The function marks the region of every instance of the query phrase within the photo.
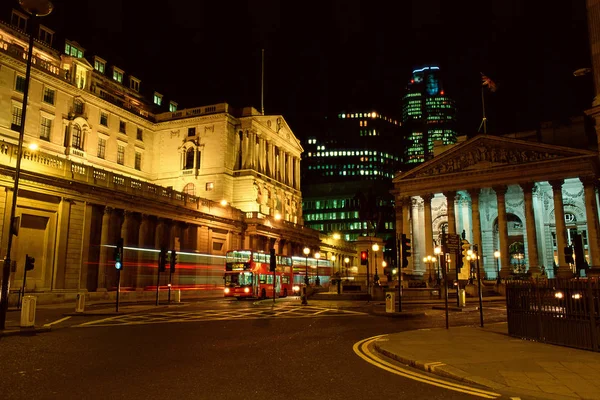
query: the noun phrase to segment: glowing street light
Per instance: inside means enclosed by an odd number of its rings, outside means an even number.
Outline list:
[[[315,284],[316,286],[320,286],[320,282],[318,266],[319,260],[321,256],[319,252],[315,252],[314,256],[316,260],[316,275]]]
[[[349,258],[347,257],[345,257],[344,260],[346,272],[346,276],[348,277],[348,268]]]
[[[497,250],[495,251],[494,252],[494,256],[496,260],[497,278],[497,284],[499,285],[501,282],[499,264],[499,260],[501,253]]]
[[[306,266],[305,277],[305,285],[307,286],[309,285],[308,268],[308,256],[310,252],[310,248],[306,247],[303,249],[303,253],[305,254],[306,259],[305,268]]]

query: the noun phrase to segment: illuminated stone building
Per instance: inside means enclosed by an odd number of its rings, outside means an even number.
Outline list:
[[[456,142],[457,135],[456,128],[456,107],[454,101],[444,93],[439,67],[435,66],[426,66],[414,70],[402,100],[402,121],[403,127],[406,132],[406,142],[404,150],[404,163],[409,167],[427,160],[433,156],[434,141],[440,141],[444,144],[451,144]]]
[[[163,95],[155,91],[149,102],[142,94],[140,80],[99,57],[86,57],[85,50],[77,42],[68,41],[58,50],[52,46],[53,32],[41,24],[36,32],[24,138],[24,152],[16,215],[20,217],[20,230],[13,242],[12,258],[18,265],[11,277],[12,287],[21,287],[25,254],[35,257],[35,268],[27,276],[27,289],[43,293],[80,290],[97,291],[114,289],[116,281],[112,247],[121,236],[125,244],[125,264],[122,286],[140,290],[157,281],[149,275],[156,270],[156,251],[162,247],[212,256],[223,256],[228,249],[247,248],[267,251],[274,246],[280,254],[301,255],[305,246],[323,251],[319,232],[303,226],[300,185],[300,159],[303,148],[281,115],[263,115],[252,108],[236,109],[225,103],[182,109],[173,101],[163,105]],[[0,204],[4,217],[0,220],[1,252],[6,252],[23,97],[28,41],[26,15],[15,10],[10,24],[0,23],[0,185],[5,189]],[[202,281],[209,287],[222,286],[221,262],[207,262],[215,270]],[[325,251],[338,252],[323,244]],[[135,249],[151,249],[144,254]]]

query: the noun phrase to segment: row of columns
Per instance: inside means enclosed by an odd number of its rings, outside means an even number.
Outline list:
[[[241,147],[242,155],[240,169],[255,169],[259,172],[279,181],[300,191],[300,159],[286,152],[252,131],[247,131],[242,133],[242,140]]]
[[[596,264],[600,265],[600,252],[598,219],[595,180],[581,178],[584,188],[585,204],[588,233],[588,252],[591,265]],[[539,262],[537,235],[533,202],[534,182],[528,182],[520,185],[523,191],[524,199],[524,212],[526,221],[527,247],[529,263],[529,270],[533,276],[541,274]],[[504,278],[511,274],[508,244],[507,216],[505,199],[507,186],[493,186],[497,199],[499,240],[501,265],[500,275]],[[562,254],[562,250],[568,245],[562,193],[563,180],[549,181],[552,188],[554,205],[558,254]],[[424,201],[425,254],[433,254],[433,242],[431,202],[434,194],[426,194],[421,196]],[[481,246],[482,241],[479,205],[479,188],[477,191],[470,193],[472,203],[473,241]],[[410,207],[412,203],[410,198],[401,198],[401,216],[397,215],[399,235],[411,233]],[[455,210],[456,191],[447,191],[443,193],[447,200],[447,208],[448,234],[457,234]],[[569,277],[573,275],[569,266],[565,262],[564,257],[558,256],[558,262],[559,268],[558,277]],[[432,265],[428,265],[427,273],[431,273]]]

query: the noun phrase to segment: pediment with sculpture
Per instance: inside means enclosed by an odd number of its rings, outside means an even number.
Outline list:
[[[581,156],[593,156],[593,152],[520,140],[485,136],[481,135],[459,144],[409,172],[399,179],[418,178],[474,170],[486,169],[513,165],[526,164],[557,159]]]

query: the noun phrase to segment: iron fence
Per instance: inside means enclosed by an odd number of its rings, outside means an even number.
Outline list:
[[[600,282],[597,277],[577,280],[564,280],[556,279],[529,281],[507,281],[506,291],[508,333],[512,336],[547,343],[595,351],[599,351],[600,323]]]

